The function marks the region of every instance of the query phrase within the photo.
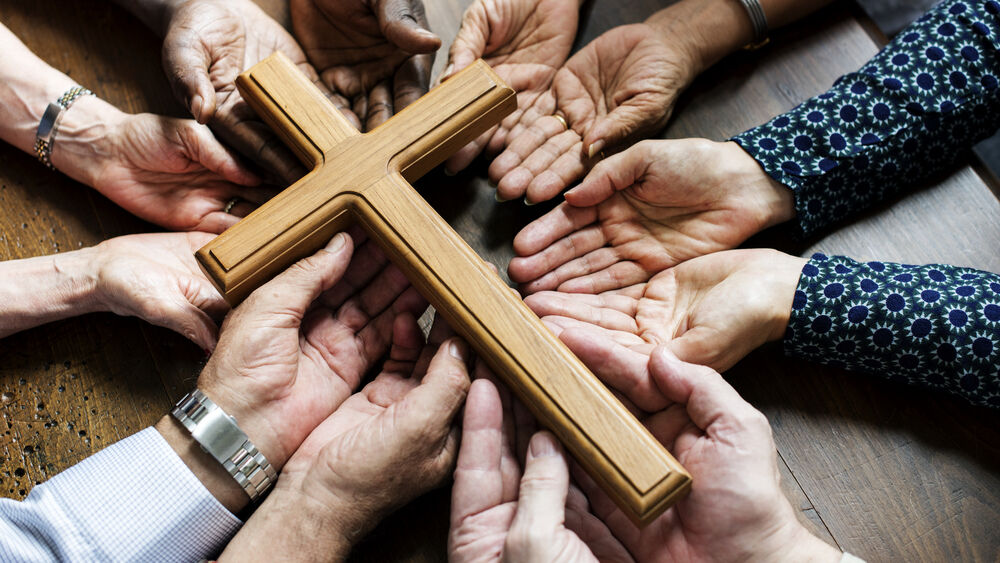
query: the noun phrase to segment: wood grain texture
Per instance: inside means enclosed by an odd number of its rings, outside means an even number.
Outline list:
[[[825,540],[873,561],[996,560],[1000,550],[1000,417],[996,412],[971,408],[956,400],[786,358],[776,346],[757,352],[725,375],[749,401],[768,415],[774,428],[784,488],[806,525]],[[169,331],[111,315],[90,315],[0,339],[0,493],[21,499],[31,487],[116,440],[150,424],[191,387],[205,357],[197,347]],[[830,87],[835,78],[869,57],[876,47],[847,3],[773,35],[772,44],[758,52],[737,54],[702,76],[680,101],[665,137],[705,136],[720,139],[763,121]],[[115,5],[75,0],[0,2],[0,19],[41,56],[125,110],[184,115],[162,75],[158,40]],[[996,200],[974,174],[963,169],[876,210],[820,239],[797,244],[779,229],[752,242],[804,254],[814,248],[861,257],[915,262],[944,261],[999,271],[996,251],[1000,237]],[[47,170],[28,155],[0,145],[0,259],[34,256],[90,245],[112,236],[151,229],[87,188]],[[502,277],[511,254],[510,240],[524,224],[549,209],[544,205],[527,208],[516,202],[496,204],[481,162],[454,179],[434,170],[415,185],[420,193],[483,258],[499,267]],[[387,519],[354,550],[353,561],[444,561],[450,490],[446,487],[424,496]],[[577,47],[615,25],[637,22],[667,3],[660,0],[585,1]],[[434,65],[439,72],[468,0],[427,0],[432,27],[446,42]],[[261,0],[268,11],[287,23],[285,0]]]
[[[464,337],[545,425],[553,430],[582,466],[637,523],[648,523],[680,498],[690,485],[690,476],[584,365],[560,343],[499,277],[492,273],[469,246],[409,184],[514,110],[514,95],[482,60],[473,64],[369,133],[359,134],[286,57],[276,53],[241,75],[237,82],[243,97],[302,159],[315,167],[309,174],[199,250],[196,257],[233,305],[291,263],[316,251],[336,232],[358,221],[447,321]]]

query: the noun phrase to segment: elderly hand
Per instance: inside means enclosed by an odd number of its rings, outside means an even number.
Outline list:
[[[790,316],[795,290],[805,259],[787,255],[774,250],[748,249],[714,253],[684,262],[655,276],[647,283],[596,295],[555,292],[539,292],[524,299],[529,307],[559,333],[560,338],[579,354],[586,355],[612,341],[648,355],[654,347],[664,345],[684,361],[711,366],[720,371],[728,369],[752,350],[766,342],[782,338]],[[579,342],[582,337],[591,344]]]
[[[126,114],[94,96],[85,96],[77,101],[61,122],[57,144],[52,153],[53,166],[70,176],[94,188],[123,208],[141,218],[172,230],[194,230],[218,233],[233,224],[271,194],[258,186],[259,179],[240,165],[236,158],[216,140],[208,128],[193,121],[148,114]],[[223,212],[227,202],[237,196],[246,202],[231,213]]]
[[[522,476],[514,451],[515,431],[523,433],[525,429],[514,426],[509,411],[510,401],[502,403],[497,387],[487,379],[477,379],[472,385],[465,410],[460,451],[454,477],[451,523],[448,546],[449,561],[460,562],[525,561],[529,562],[628,561],[633,560],[603,523],[589,512],[586,499],[578,489],[570,484],[569,472],[562,448],[549,432],[539,432],[532,437],[526,451],[525,469]]]
[[[681,362],[665,348],[659,348],[652,354],[648,370],[655,384],[673,405],[647,418],[645,423],[655,437],[665,445],[693,476],[691,492],[662,516],[641,530],[635,527],[602,491],[582,472],[575,473],[592,504],[594,511],[638,561],[684,560],[689,561],[838,561],[842,553],[811,534],[797,521],[794,510],[781,490],[776,451],[767,419],[739,396],[721,376],[710,368]]]
[[[754,159],[733,142],[722,143],[699,139],[645,141],[598,164],[579,185],[565,194],[566,201],[522,230],[513,241],[517,256],[509,264],[509,274],[528,294],[544,290],[597,293],[644,282],[660,271],[697,256],[736,247],[753,234],[791,218],[795,212],[791,190],[768,177]]]
[[[456,338],[445,339],[448,328],[436,322],[427,345],[413,315],[403,314],[395,319],[392,349],[381,373],[361,391],[350,397],[312,432],[286,464],[274,490],[222,555],[221,561],[254,559],[280,554],[281,558],[307,561],[342,560],[355,542],[392,510],[443,482],[452,467],[458,447],[458,427],[454,420],[468,392],[468,345]]]
[[[208,351],[215,347],[218,330],[216,320],[221,318],[230,307],[201,272],[194,258],[194,252],[213,238],[205,233],[153,233],[122,236],[104,241],[94,247],[47,256],[0,262],[0,337],[59,319],[91,312],[108,311],[121,315],[138,317],[150,323],[176,331]]]
[[[498,154],[505,146],[513,130],[521,131],[538,117],[531,109],[538,98],[548,92],[554,77],[569,55],[576,34],[580,0],[477,0],[465,12],[460,29],[450,49],[449,64],[440,79],[443,80],[466,67],[478,58],[483,58],[493,69],[517,94],[518,109],[499,124],[459,151],[446,162],[446,170],[453,173],[463,170],[483,150],[492,155]]]
[[[309,59],[319,72],[325,84],[351,102],[354,121],[359,124],[364,123],[364,131],[371,130],[427,92],[433,53],[441,46],[441,40],[428,29],[423,5],[420,0],[290,0],[290,9],[293,28]]]
[[[373,243],[365,244],[352,254],[352,237],[343,232],[313,256],[305,258],[257,289],[226,319],[218,347],[198,379],[198,387],[234,418],[275,468],[279,470],[308,434],[350,396],[363,377],[390,346],[392,321],[400,313],[420,314],[427,305],[398,270],[391,266]]]
[[[489,167],[489,177],[498,187],[497,195],[502,201],[524,196],[527,204],[550,199],[566,188],[596,162],[602,151],[611,149],[656,132],[666,124],[676,97],[697,76],[686,52],[648,23],[616,27],[601,35],[569,59],[556,75],[549,92],[539,97],[525,115],[535,116],[521,129],[512,129],[506,149]],[[568,130],[559,119],[548,117],[558,113],[566,120]]]
[[[288,32],[250,0],[187,0],[171,6],[166,12],[165,23],[161,26],[164,34],[163,59],[165,70],[176,95],[199,122],[209,124],[220,137],[240,152],[285,183],[292,183],[305,173],[305,169],[268,126],[261,121],[241,97],[234,84],[237,75],[278,50],[290,58],[317,86],[326,91],[313,68],[307,62],[303,51]]]

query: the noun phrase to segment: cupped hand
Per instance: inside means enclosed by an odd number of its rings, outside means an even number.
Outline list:
[[[355,123],[363,124],[366,131],[373,129],[427,92],[434,52],[441,46],[441,40],[429,30],[422,2],[418,0],[290,0],[290,9],[293,28],[311,62],[319,72],[326,85],[349,102]]]
[[[590,513],[586,499],[578,489],[570,484],[569,472],[562,448],[550,432],[539,432],[532,437],[527,448],[523,476],[514,450],[515,430],[509,410],[502,402],[496,386],[489,379],[477,379],[472,386],[464,413],[462,436],[452,494],[452,511],[448,547],[449,561],[462,562],[523,561],[531,562],[632,561],[631,557],[603,523]]]
[[[193,121],[148,114],[121,114],[120,119],[107,121],[107,133],[95,141],[87,150],[96,153],[85,180],[105,196],[138,217],[172,230],[192,230],[216,233],[222,232],[272,195],[269,190],[258,186],[259,179],[240,165],[234,156],[216,140],[208,128]],[[227,202],[237,197],[243,203],[227,210]]]
[[[554,77],[569,55],[575,37],[579,15],[579,0],[477,0],[465,12],[460,30],[450,48],[448,65],[440,79],[446,79],[481,57],[517,94],[518,108],[498,125],[459,151],[446,162],[446,170],[453,173],[463,169],[482,151],[495,155],[505,148],[510,131],[520,122],[529,123],[539,117],[532,109],[537,99],[548,91]]]
[[[447,338],[450,331],[442,322],[435,323],[427,345],[414,316],[403,313],[395,319],[391,352],[378,377],[352,396],[313,430],[287,463],[273,491],[221,559],[240,559],[237,554],[282,554],[282,558],[317,560],[341,560],[355,543],[383,517],[400,506],[443,482],[453,466],[458,447],[459,428],[455,420],[469,389],[468,346],[458,338]],[[298,544],[292,549],[285,541]]]
[[[661,271],[695,257],[735,247],[760,230],[791,218],[794,212],[792,191],[768,177],[754,159],[733,142],[721,143],[700,139],[644,141],[597,164],[580,185],[565,193],[566,201],[522,230],[513,241],[517,256],[509,264],[509,273],[526,294],[544,290],[597,293],[643,282]]]
[[[278,50],[285,55],[320,88],[329,94],[297,43],[285,29],[250,0],[188,0],[171,9],[164,27],[163,62],[167,76],[176,96],[199,122],[209,124],[218,135],[242,154],[285,183],[291,183],[303,175],[305,170],[291,152],[243,100],[235,86],[235,78],[242,72]],[[345,102],[334,99],[335,104],[345,108]]]
[[[553,198],[580,177],[600,158],[602,151],[610,151],[659,131],[666,124],[677,95],[696,77],[688,53],[646,23],[616,27],[601,35],[571,57],[555,76],[549,92],[538,97],[518,126],[511,129],[506,150],[496,158],[489,168],[490,180],[497,184],[497,197],[503,201],[524,196],[529,204]],[[558,113],[565,119],[568,129],[557,119],[551,116]]]
[[[121,315],[136,316],[150,323],[171,329],[183,335],[208,351],[215,348],[218,331],[217,321],[229,310],[229,306],[211,283],[200,271],[193,254],[213,238],[211,234],[192,232],[188,233],[160,233],[128,235],[109,239],[92,248],[79,251],[93,255],[88,264],[94,269],[96,309],[109,311]]]
[[[810,534],[797,520],[794,510],[781,491],[775,444],[766,417],[742,399],[722,377],[710,368],[682,362],[662,346],[651,355],[648,371],[672,406],[647,418],[644,423],[690,473],[693,479],[690,493],[659,518],[642,529],[637,529],[584,472],[574,472],[588,496],[595,513],[639,561],[838,561],[842,553]]]
[[[525,298],[526,304],[548,324],[572,350],[585,356],[598,351],[614,342],[647,355],[657,346],[664,345],[684,361],[709,366],[720,371],[726,370],[760,345],[783,337],[791,311],[795,290],[805,259],[787,255],[774,250],[748,249],[714,253],[684,262],[655,276],[646,283],[595,295],[546,291]],[[618,389],[628,396],[633,389]],[[639,404],[646,410],[656,409]]]
[[[307,435],[350,396],[365,374],[390,346],[393,319],[400,313],[420,314],[426,305],[399,270],[389,265],[374,243],[366,243],[353,253],[351,236],[341,232],[324,249],[300,261],[253,292],[224,322],[218,347],[198,379],[198,387],[236,419],[275,468],[279,469]]]

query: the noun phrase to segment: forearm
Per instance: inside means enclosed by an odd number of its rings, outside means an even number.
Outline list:
[[[4,54],[4,64],[0,66],[0,138],[26,152],[33,154],[36,135],[39,124],[48,106],[76,84],[74,80],[48,65],[36,56],[7,28],[0,26],[0,49]],[[56,132],[51,153],[51,161],[54,167],[79,181],[92,186],[96,172],[100,165],[100,142],[124,116],[122,112],[94,96],[83,96],[63,113]]]
[[[89,248],[72,252],[4,262],[0,263],[0,338],[38,325],[103,309],[97,297],[98,277],[95,267],[96,250]]]
[[[341,561],[346,559],[351,549],[351,543],[345,534],[339,533],[340,523],[329,518],[333,511],[327,506],[315,506],[316,500],[302,495],[294,495],[278,486],[228,545],[220,557],[220,562],[260,559],[262,555],[281,553],[283,560],[308,562],[323,561]]]
[[[694,74],[699,74],[729,54],[751,43],[754,39],[752,23],[746,10],[738,0],[682,0],[652,15],[646,22],[671,39],[682,42],[691,56]],[[770,30],[781,27],[829,3],[832,0],[761,0]]]
[[[802,270],[785,339],[785,349],[788,354],[851,370],[864,372],[891,380],[935,389],[958,395],[975,404],[1000,407],[1000,392],[996,370],[1000,348],[1000,276],[987,272],[944,265],[916,266],[877,262],[860,263],[845,257],[815,255]]]
[[[994,132],[1000,124],[1000,101],[998,48],[1000,20],[983,5],[946,0],[908,28],[859,71],[841,77],[829,91],[768,122],[733,138],[758,161],[768,174],[794,191],[797,222],[802,235],[810,235],[906,188],[910,188],[953,166],[972,144]]]

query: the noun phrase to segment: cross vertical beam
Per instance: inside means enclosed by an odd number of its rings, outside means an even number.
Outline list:
[[[543,324],[409,184],[510,113],[516,104],[513,92],[481,60],[447,81],[373,131],[363,134],[354,129],[308,80],[283,55],[275,54],[238,77],[237,84],[244,98],[313,171],[198,251],[197,259],[233,305],[288,265],[320,248],[336,232],[358,221],[409,279],[546,426],[554,432],[585,469],[635,522],[646,524],[677,500],[690,486],[690,476],[602,384]]]

